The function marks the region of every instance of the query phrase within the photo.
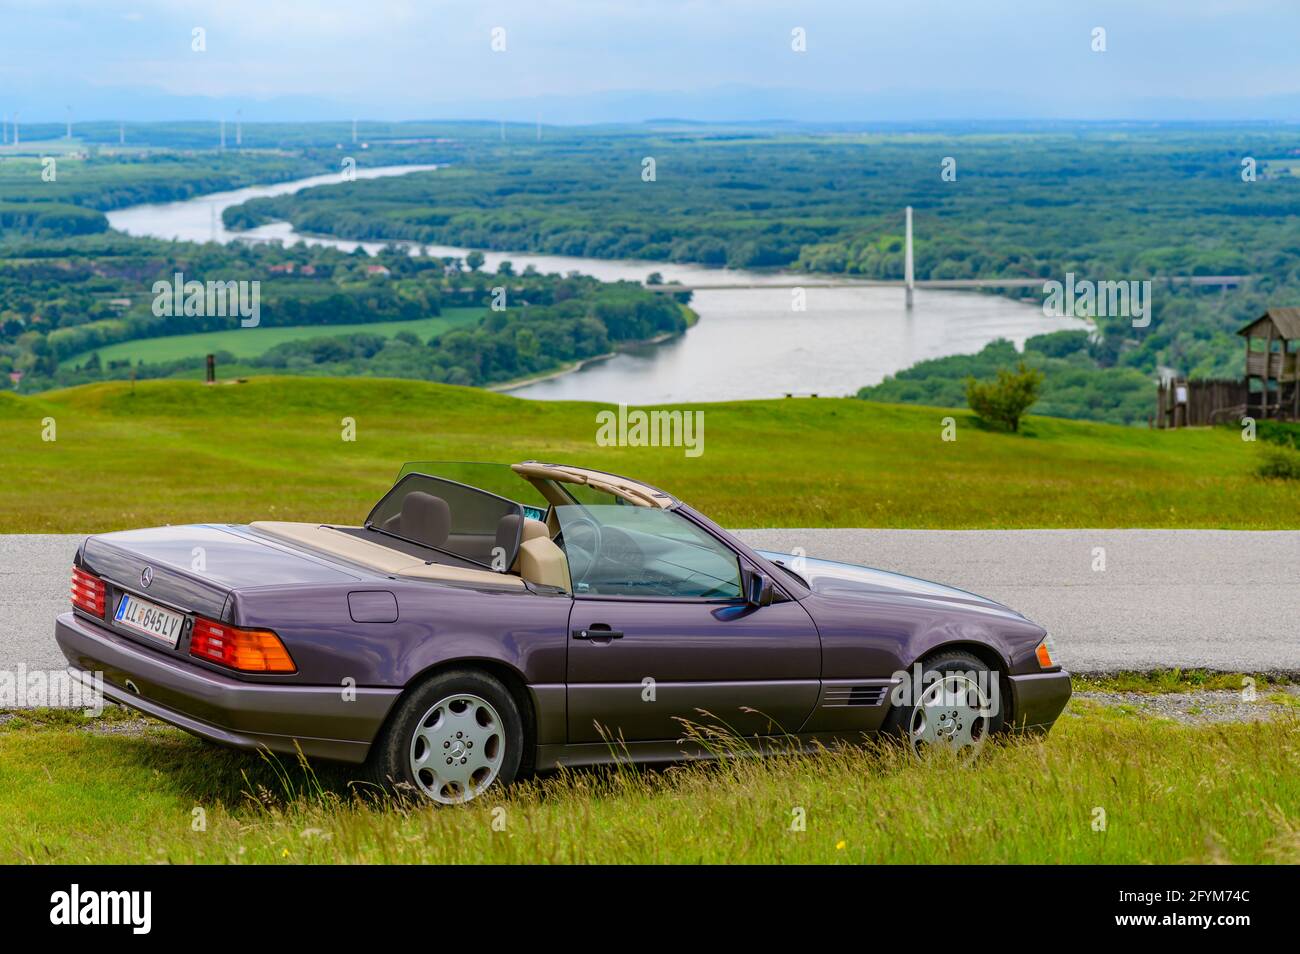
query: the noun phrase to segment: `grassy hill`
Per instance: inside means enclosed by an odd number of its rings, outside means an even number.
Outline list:
[[[469,323],[486,313],[483,307],[449,307],[436,317],[412,320],[354,324],[243,328],[131,340],[96,349],[104,366],[113,361],[163,363],[225,351],[239,358],[255,358],[283,342],[361,333],[390,337],[404,331],[413,333],[423,341],[450,328]],[[82,364],[92,352],[86,351],[60,362],[61,367]]]
[[[982,431],[968,412],[840,399],[775,400],[698,405],[704,412],[704,455],[688,459],[681,448],[604,448],[595,444],[597,404],[529,402],[480,390],[396,380],[269,377],[211,387],[183,381],[111,382],[22,398],[0,392],[0,532],[83,532],[168,523],[273,519],[359,521],[407,460],[447,459],[513,461],[530,457],[580,463],[635,476],[667,488],[728,526],[956,528],[1069,527],[1177,527],[1275,529],[1300,527],[1297,485],[1254,477],[1259,450],[1230,430],[1159,431],[1032,417],[1023,436]],[[941,419],[949,414],[957,420],[957,441],[941,441]],[[356,442],[340,440],[343,417],[356,419]],[[41,440],[45,418],[54,418],[57,440]]]

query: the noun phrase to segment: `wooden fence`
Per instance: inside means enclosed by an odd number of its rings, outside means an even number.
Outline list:
[[[1191,380],[1174,380],[1162,382],[1158,385],[1156,414],[1153,423],[1158,428],[1213,425],[1229,420],[1238,420],[1246,414],[1250,396],[1245,380],[1222,379]]]

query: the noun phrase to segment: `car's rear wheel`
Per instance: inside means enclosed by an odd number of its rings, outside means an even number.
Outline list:
[[[513,696],[498,680],[482,671],[463,669],[438,673],[403,696],[372,748],[369,763],[372,779],[398,794],[448,804],[470,801],[492,788],[510,784],[519,770],[524,743],[522,718]]]
[[[1001,698],[998,672],[970,653],[959,651],[939,653],[922,662],[920,686],[911,686],[904,704],[895,706],[886,724],[886,730],[897,736],[917,755],[932,747],[948,748],[975,757],[986,740],[1000,728],[1002,723]]]

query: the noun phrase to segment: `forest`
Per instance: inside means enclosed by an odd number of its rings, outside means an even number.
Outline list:
[[[412,279],[398,252],[383,259],[394,275],[377,281],[345,253],[158,246],[103,233],[102,210],[335,169],[341,157],[357,153],[368,163],[439,162],[445,168],[256,199],[225,210],[226,226],[241,229],[283,218],[301,230],[346,238],[423,243],[893,279],[902,277],[903,206],[915,207],[917,278],[1062,278],[1068,272],[1097,281],[1152,278],[1154,319],[1143,329],[1120,317],[1094,316],[1095,332],[1083,345],[1033,342],[1027,356],[1048,374],[1039,412],[1139,424],[1146,416],[1140,386],[1163,368],[1200,378],[1241,374],[1240,326],[1270,305],[1300,304],[1300,177],[1300,134],[1270,125],[965,124],[916,130],[787,124],[717,126],[668,122],[558,130],[482,123],[366,124],[355,143],[347,124],[265,124],[247,127],[244,151],[214,151],[211,123],[125,129],[126,140],[144,143],[135,154],[112,151],[116,127],[86,129],[88,155],[56,184],[41,182],[34,158],[0,160],[0,364],[35,372],[26,387],[63,380],[68,358],[132,337],[200,330],[159,323],[134,300],[124,309],[122,282],[141,282],[176,263],[231,278],[260,276],[279,256],[320,261],[314,277],[278,275],[265,286],[275,322],[348,325],[437,314],[442,305],[483,304],[487,279],[463,262],[437,282]],[[993,347],[981,355],[927,362],[861,392],[870,399],[957,404],[949,381],[1001,359]],[[408,366],[378,352],[319,360],[286,342],[283,367],[358,373],[359,368]],[[424,374],[488,381],[498,374],[432,358]],[[1169,276],[1243,276],[1239,286],[1223,290],[1168,282]],[[606,344],[599,337],[561,352],[567,362]],[[1033,288],[1009,293],[1036,302],[1042,293]],[[594,328],[566,326],[559,340]]]
[[[457,259],[411,254],[393,246],[376,255],[306,245],[173,243],[111,235],[15,245],[0,267],[0,373],[22,372],[18,390],[26,392],[108,378],[190,375],[202,365],[202,355],[181,361],[104,362],[95,350],[112,344],[230,328],[230,316],[155,315],[153,285],[180,272],[190,280],[259,281],[262,323],[241,333],[251,335],[275,327],[320,327],[319,337],[274,345],[248,366],[287,372],[405,377],[469,385],[489,384],[555,370],[568,363],[604,354],[624,344],[683,331],[691,314],[683,307],[690,294],[657,295],[633,283],[603,283],[585,276],[542,275],[527,269],[518,274],[484,273]],[[331,326],[401,322],[415,327],[417,320],[440,314],[444,308],[478,310],[477,321],[422,341],[409,330],[390,335],[330,334]],[[230,355],[218,355],[223,365],[234,362]]]
[[[1097,281],[1153,278],[1155,318],[1147,328],[1098,315],[1096,344],[1077,357],[1071,379],[1097,372],[1094,391],[1125,390],[1135,371],[1152,378],[1159,367],[1202,378],[1240,375],[1241,347],[1234,331],[1269,305],[1300,302],[1299,179],[1290,171],[1300,152],[1300,134],[1263,125],[1149,128],[1079,125],[1063,129],[934,131],[904,135],[887,132],[657,129],[478,150],[473,162],[432,172],[252,201],[225,211],[229,226],[252,226],[271,219],[287,219],[300,229],[357,238],[374,237],[599,257],[646,259],[754,269],[777,268],[867,278],[902,278],[903,206],[916,209],[916,274],[919,279],[1027,277],[1059,280],[1068,272]],[[1225,291],[1162,281],[1170,276],[1251,276],[1241,287]],[[1091,416],[1097,402],[1068,400],[1072,414]],[[930,401],[920,387],[891,390]],[[1041,301],[1040,290],[1010,293]]]

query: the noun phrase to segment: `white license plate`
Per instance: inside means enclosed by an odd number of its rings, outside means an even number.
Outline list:
[[[129,628],[161,641],[174,648],[177,644],[183,627],[184,616],[133,596],[122,595],[115,617],[115,621]]]

